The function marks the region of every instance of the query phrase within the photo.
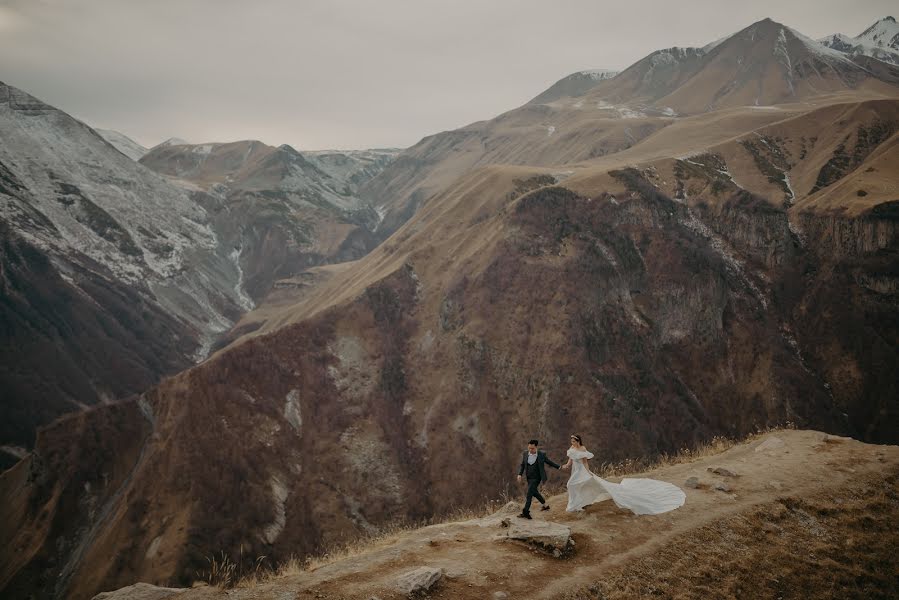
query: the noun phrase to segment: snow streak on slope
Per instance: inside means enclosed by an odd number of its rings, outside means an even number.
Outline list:
[[[108,142],[121,152],[136,162],[149,151],[144,147],[122,133],[112,130],[96,129],[95,131]]]

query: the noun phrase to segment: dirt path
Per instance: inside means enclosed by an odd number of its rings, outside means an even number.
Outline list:
[[[212,588],[192,589],[178,599],[225,597],[243,600],[267,598],[378,598],[384,600],[403,597],[393,588],[398,575],[422,566],[442,568],[446,576],[428,597],[451,599],[492,599],[494,592],[505,592],[508,598],[557,598],[597,581],[602,574],[651,553],[685,533],[784,496],[812,497],[819,493],[851,485],[852,481],[899,465],[899,447],[870,445],[809,431],[780,431],[734,447],[724,453],[651,471],[645,475],[682,486],[689,477],[697,477],[703,485],[700,489],[685,488],[688,500],[682,508],[663,515],[638,517],[607,502],[589,507],[583,514],[564,513],[565,494],[550,498],[551,511],[534,513],[537,519],[546,519],[570,527],[577,549],[571,557],[559,559],[516,544],[494,540],[502,530],[498,522],[517,509],[511,506],[490,517],[423,528],[317,569],[249,587],[223,591]],[[722,467],[738,476],[721,476],[709,470]],[[729,492],[713,489],[718,482],[731,487]],[[756,450],[767,440],[770,450]]]

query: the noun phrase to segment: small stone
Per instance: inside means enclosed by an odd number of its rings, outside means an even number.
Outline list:
[[[687,479],[684,484],[686,488],[696,489],[700,488],[700,483],[698,477],[693,476]]]
[[[714,489],[719,491],[726,492],[731,492],[732,490],[731,486],[728,484],[723,482],[719,482],[715,484]]]
[[[780,481],[772,480],[766,483],[766,485],[770,488],[776,491],[780,491],[783,489],[783,485]]]
[[[505,518],[501,520],[500,525],[501,527],[506,528],[510,526],[511,522],[511,520],[507,518]]]
[[[722,467],[718,467],[714,469],[708,467],[708,471],[721,476],[734,478],[738,476],[738,475],[731,471]]]
[[[497,600],[502,600],[508,598],[508,594],[502,591],[498,591],[493,593],[493,598]]]

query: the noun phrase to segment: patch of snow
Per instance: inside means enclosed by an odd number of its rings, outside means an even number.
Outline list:
[[[547,137],[551,137],[555,132],[556,131],[556,127],[554,126],[548,126],[547,129]]]
[[[274,521],[268,525],[263,530],[262,537],[265,542],[269,544],[274,543],[286,525],[286,516],[285,503],[289,493],[287,486],[276,476],[272,476],[269,481],[275,513]]]
[[[121,133],[113,130],[95,129],[97,133],[118,150],[136,162],[147,153],[148,149]]]
[[[240,263],[241,248],[234,248],[229,256],[237,272],[237,280],[234,286],[234,290],[236,294],[238,303],[241,307],[248,311],[256,307],[254,301],[246,293],[243,289],[244,273]]]
[[[861,67],[849,59],[844,53],[826,46],[810,38],[791,28],[787,28],[794,37],[804,44],[809,52],[817,55],[822,58],[834,60],[856,69],[861,69]],[[783,28],[780,30],[783,32]]]
[[[618,71],[611,70],[597,69],[592,69],[588,70],[580,71],[579,74],[585,75],[590,77],[595,80],[599,81],[613,78],[618,75]]]
[[[617,105],[609,103],[603,100],[599,100],[597,103],[597,108],[601,110],[607,110],[614,111],[619,119],[630,119],[643,118],[647,116],[644,112],[622,105]]]
[[[760,303],[763,309],[767,309],[768,303],[765,295],[746,273],[744,263],[736,257],[727,242],[693,214],[692,210],[687,207],[687,218],[683,223],[688,228],[709,240],[711,247],[721,256],[730,272],[742,280]]]
[[[785,79],[789,87],[791,94],[795,95],[792,73],[793,70],[792,63],[788,50],[785,30],[782,26],[779,31],[778,36],[773,48],[773,53],[785,70]]]
[[[301,409],[299,401],[299,390],[295,389],[289,392],[285,398],[284,417],[297,433],[300,433],[302,426],[302,422]]]

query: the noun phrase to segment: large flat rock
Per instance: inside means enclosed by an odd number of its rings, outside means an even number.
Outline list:
[[[573,547],[570,528],[561,524],[545,521],[512,518],[501,521],[500,526],[501,530],[494,539],[505,541],[513,541],[523,543],[527,545],[550,553],[558,557],[571,551]]]
[[[171,597],[186,591],[184,588],[168,588],[160,587],[145,583],[138,583],[113,591],[100,593],[93,597],[93,600],[160,600]]]

